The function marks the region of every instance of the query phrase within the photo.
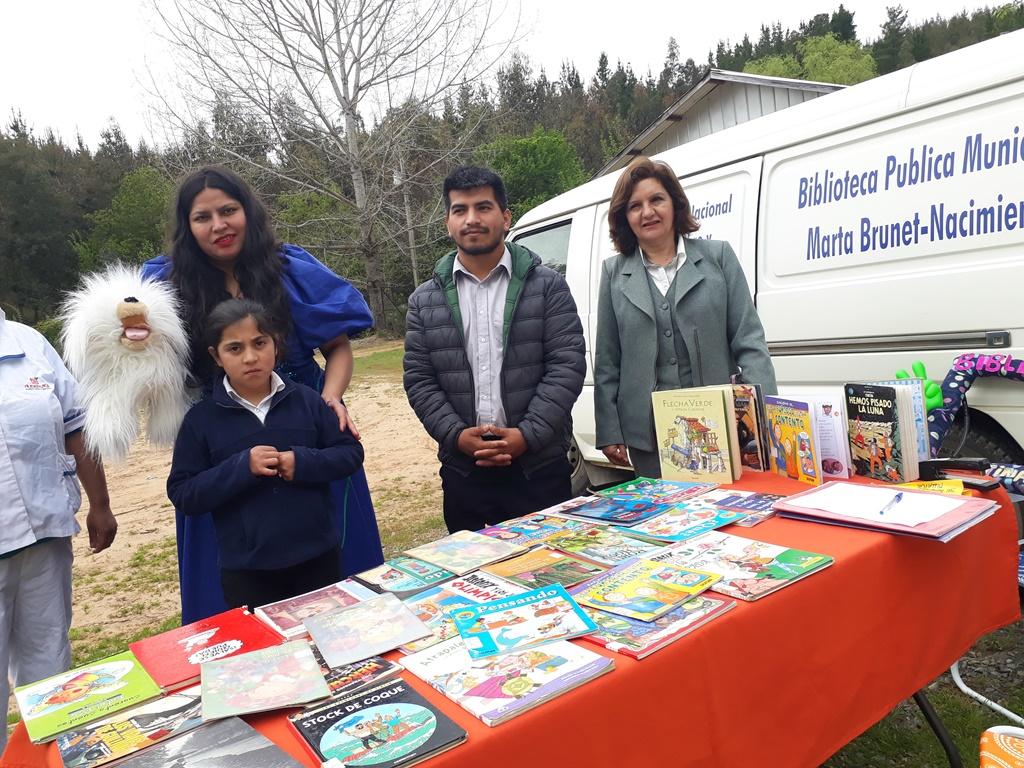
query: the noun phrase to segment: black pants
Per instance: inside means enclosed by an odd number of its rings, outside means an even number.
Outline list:
[[[460,530],[477,530],[519,516],[539,511],[567,500],[571,497],[571,467],[566,457],[555,461],[535,471],[527,479],[517,461],[508,467],[475,467],[467,477],[448,467],[442,466],[440,472],[444,497],[444,519],[449,532]]]
[[[253,608],[308,592],[343,580],[340,545],[331,548],[326,552],[309,560],[286,568],[267,570],[237,570],[221,569],[220,573],[223,592],[227,605],[231,608],[245,606]]]

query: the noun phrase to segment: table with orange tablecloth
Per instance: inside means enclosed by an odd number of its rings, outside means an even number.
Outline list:
[[[947,669],[983,635],[1018,619],[1016,518],[1005,492],[999,489],[991,497],[1002,504],[995,515],[947,543],[777,518],[752,528],[726,527],[730,533],[834,556],[833,566],[754,603],[740,603],[735,609],[640,662],[584,644],[615,659],[615,671],[493,729],[486,726],[405,671],[402,675],[469,732],[467,744],[431,759],[430,768],[553,766],[664,766],[781,767],[817,766]],[[4,766],[61,766],[55,747],[31,747],[19,725],[3,761]],[[279,713],[246,718],[301,762],[315,766]],[[807,487],[769,474],[747,472],[735,487],[790,495]]]

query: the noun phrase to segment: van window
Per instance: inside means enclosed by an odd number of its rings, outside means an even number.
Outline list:
[[[543,264],[564,276],[566,272],[571,226],[571,219],[554,225],[524,233],[515,238],[514,242],[523,245],[538,254],[541,258]]]

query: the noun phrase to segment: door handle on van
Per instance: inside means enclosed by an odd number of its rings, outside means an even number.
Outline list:
[[[956,333],[897,335],[810,340],[804,341],[777,341],[768,343],[769,353],[773,356],[886,352],[907,352],[944,349],[961,351],[974,348],[1005,348],[1011,345],[1011,333],[1007,330],[991,331],[971,331]]]

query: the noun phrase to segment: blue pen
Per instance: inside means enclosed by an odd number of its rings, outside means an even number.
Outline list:
[[[897,492],[894,497],[879,510],[878,514],[882,516],[896,506],[903,499],[903,492]]]

